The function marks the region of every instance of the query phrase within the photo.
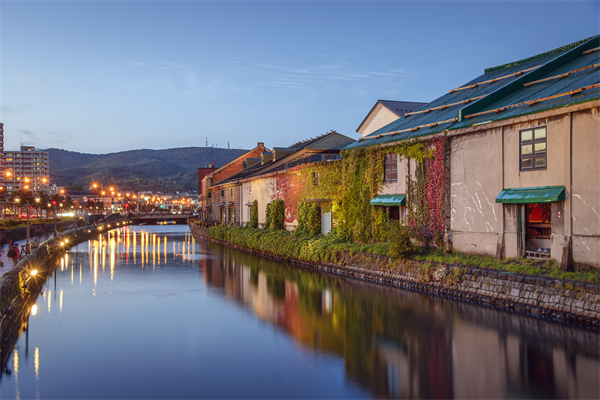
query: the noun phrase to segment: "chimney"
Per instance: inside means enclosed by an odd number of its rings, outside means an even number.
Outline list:
[[[215,168],[215,160],[213,160],[212,163],[212,168]]]
[[[264,148],[264,142],[258,142],[257,147]]]

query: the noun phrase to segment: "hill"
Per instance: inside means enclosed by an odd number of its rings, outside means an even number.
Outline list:
[[[53,148],[44,150],[49,153],[50,161],[50,181],[55,184],[68,187],[79,186],[85,189],[93,182],[99,182],[125,187],[130,190],[156,190],[168,192],[179,191],[197,190],[197,168],[210,164],[215,161],[217,168],[247,152],[249,150],[196,147],[187,147],[159,150],[144,149],[105,154],[88,154]]]

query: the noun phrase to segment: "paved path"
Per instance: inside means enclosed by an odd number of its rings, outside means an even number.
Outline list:
[[[7,273],[14,266],[12,260],[6,256],[8,249],[8,245],[6,244],[0,248],[0,260],[3,264],[0,268],[0,277]],[[51,237],[54,233],[48,233],[35,237],[31,237],[31,240],[43,241]],[[21,250],[21,245],[24,245],[27,241],[24,239],[15,242],[19,245],[19,250]]]

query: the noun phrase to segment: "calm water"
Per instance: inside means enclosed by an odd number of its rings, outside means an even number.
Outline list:
[[[100,239],[77,245],[59,262],[57,271],[49,277],[21,334],[0,381],[0,398],[371,398],[375,397],[410,398],[600,398],[600,335],[593,332],[414,293],[310,272],[193,239],[184,225],[124,228]]]

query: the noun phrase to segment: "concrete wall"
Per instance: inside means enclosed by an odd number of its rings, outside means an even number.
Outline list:
[[[551,257],[560,262],[568,258],[568,248],[572,247],[572,259],[576,266],[600,266],[600,113],[598,107],[583,109],[570,113],[560,110],[562,114],[545,113],[544,118],[537,118],[533,115],[515,119],[515,123],[452,137],[450,162],[451,214],[450,224],[453,232],[453,247],[460,252],[515,257],[519,256],[518,226],[520,218],[520,204],[496,204],[495,199],[502,189],[560,185],[565,186],[565,202],[552,202]],[[547,170],[519,171],[519,131],[539,126],[547,129]]]
[[[453,138],[451,145],[450,165],[451,215],[450,222],[453,233],[453,246],[456,251],[471,254],[482,254],[495,256],[498,242],[502,240],[503,228],[503,215],[502,204],[495,204],[495,199],[502,189],[502,128],[496,128],[477,133]]]
[[[263,228],[266,217],[266,207],[272,200],[275,187],[275,177],[266,177],[268,178],[256,179],[242,184],[242,204],[247,208],[245,205],[246,204],[255,200],[258,202],[258,221],[259,227]],[[242,218],[242,225],[248,222],[247,210],[245,208]],[[250,190],[250,184],[251,186],[251,193]]]
[[[593,109],[576,112],[572,114],[572,141],[573,145],[572,152],[572,230],[573,260],[576,265],[591,265],[600,268],[600,114],[600,108]]]

